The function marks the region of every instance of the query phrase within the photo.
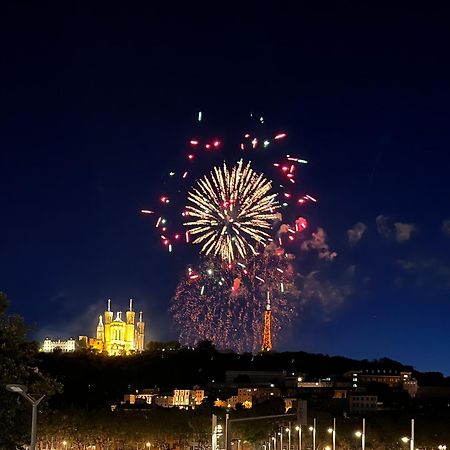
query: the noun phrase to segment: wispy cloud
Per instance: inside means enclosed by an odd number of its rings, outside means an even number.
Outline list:
[[[393,238],[397,243],[403,243],[409,241],[416,232],[417,228],[415,224],[410,223],[398,222],[393,222],[392,218],[388,216],[384,215],[378,215],[376,218],[376,224],[378,233],[382,236],[387,239]]]
[[[367,227],[364,223],[360,222],[358,222],[351,228],[347,230],[348,241],[351,246],[355,246],[362,238],[367,228]]]
[[[319,259],[323,259],[331,261],[337,256],[336,252],[330,250],[328,243],[326,241],[327,237],[326,233],[324,229],[319,227],[315,233],[312,233],[311,239],[303,241],[301,245],[301,250],[306,251],[317,251]]]
[[[427,289],[450,289],[450,266],[437,258],[423,258],[419,259],[399,259],[397,262],[398,266],[402,268],[409,277],[407,278],[406,283],[400,283],[404,285],[419,287],[427,287]]]
[[[442,222],[442,228],[441,228],[443,233],[446,237],[450,237],[450,219],[447,219]]]
[[[353,281],[355,273],[355,266],[353,265],[348,267],[338,279],[334,279],[328,278],[318,271],[313,271],[305,275],[300,275],[301,283],[301,297],[304,304],[315,300],[321,304],[325,314],[325,319],[329,320],[333,311],[338,308],[353,291]]]
[[[39,329],[35,334],[35,338],[40,341],[49,336],[52,339],[66,339],[70,337],[76,338],[80,335],[84,335],[95,336],[95,328],[98,320],[98,316],[105,310],[105,302],[98,302],[91,305],[80,314],[71,316],[67,315],[64,321],[59,321],[59,323],[55,325],[49,325]]]
[[[417,229],[415,225],[410,223],[408,223],[396,222],[395,224],[394,222],[395,236],[395,240],[400,243],[406,242],[406,241],[410,240],[413,234],[416,230]]]
[[[376,222],[377,230],[379,234],[386,238],[390,238],[392,235],[392,230],[391,221],[389,217],[384,215],[378,215],[376,218]]]

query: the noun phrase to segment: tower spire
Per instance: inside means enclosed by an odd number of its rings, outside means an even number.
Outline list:
[[[262,351],[266,352],[272,350],[271,326],[271,315],[270,294],[267,290],[267,302],[266,307],[264,313],[264,323],[263,332],[262,347]]]
[[[107,309],[110,313],[111,309],[111,299],[108,299],[107,304]]]
[[[133,311],[132,305],[133,301],[132,297],[131,299],[130,297],[129,303],[130,307],[129,305],[129,310],[132,311]]]
[[[142,322],[143,317],[143,313],[141,310],[139,313],[139,322]]]

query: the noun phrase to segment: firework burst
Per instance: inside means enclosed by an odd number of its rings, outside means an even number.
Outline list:
[[[261,350],[264,310],[269,295],[272,307],[272,331],[275,343],[280,340],[289,323],[295,316],[298,293],[295,287],[295,271],[293,267],[293,255],[286,255],[282,249],[271,243],[265,247],[258,257],[249,256],[246,264],[240,263],[229,265],[215,258],[205,259],[197,269],[189,267],[186,275],[179,284],[172,302],[171,310],[182,344],[192,345],[202,340],[211,340],[216,347],[230,349],[240,352]]]
[[[203,244],[201,250],[205,255],[218,256],[228,262],[232,262],[238,257],[245,259],[249,250],[253,255],[257,254],[256,245],[265,243],[266,239],[270,237],[269,231],[274,220],[278,218],[277,210],[280,206],[276,199],[277,194],[271,194],[272,182],[265,178],[263,174],[257,174],[251,167],[251,163],[244,165],[242,158],[230,171],[224,162],[223,167],[215,167],[209,176],[204,176],[188,194],[188,204],[186,208],[186,213],[191,220],[185,223],[191,235],[195,236],[193,244]]]

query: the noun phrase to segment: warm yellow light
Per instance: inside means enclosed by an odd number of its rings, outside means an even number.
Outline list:
[[[150,442],[147,442],[146,445],[147,448],[150,448],[151,444]]]
[[[356,437],[360,438],[362,436],[362,432],[360,431],[356,431],[355,434]]]
[[[401,440],[403,443],[407,443],[409,440],[409,438],[407,437],[402,437]]]
[[[67,441],[63,440],[65,441],[62,442],[63,446],[67,446]]]
[[[296,426],[295,428],[297,432],[298,431],[300,430],[300,426]]]
[[[333,431],[333,427],[332,429],[331,427],[327,429],[328,433],[332,433]]]
[[[290,429],[288,428],[285,429],[286,432],[290,432]]]
[[[309,431],[313,431],[314,429],[314,427],[310,426],[309,429]]]
[[[331,447],[329,446],[327,446],[323,449],[326,450],[331,450]]]

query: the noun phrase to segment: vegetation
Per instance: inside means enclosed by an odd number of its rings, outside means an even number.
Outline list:
[[[0,293],[0,420],[0,449],[5,450],[14,450],[23,446],[29,439],[29,434],[31,418],[31,407],[27,400],[6,390],[5,385],[10,384],[21,384],[27,386],[30,393],[37,396],[46,394],[47,398],[59,390],[60,386],[41,372],[37,365],[36,357],[37,353],[37,344],[27,341],[28,329],[20,317],[7,315],[8,300],[4,294]],[[41,402],[40,409],[45,408],[45,402]]]

